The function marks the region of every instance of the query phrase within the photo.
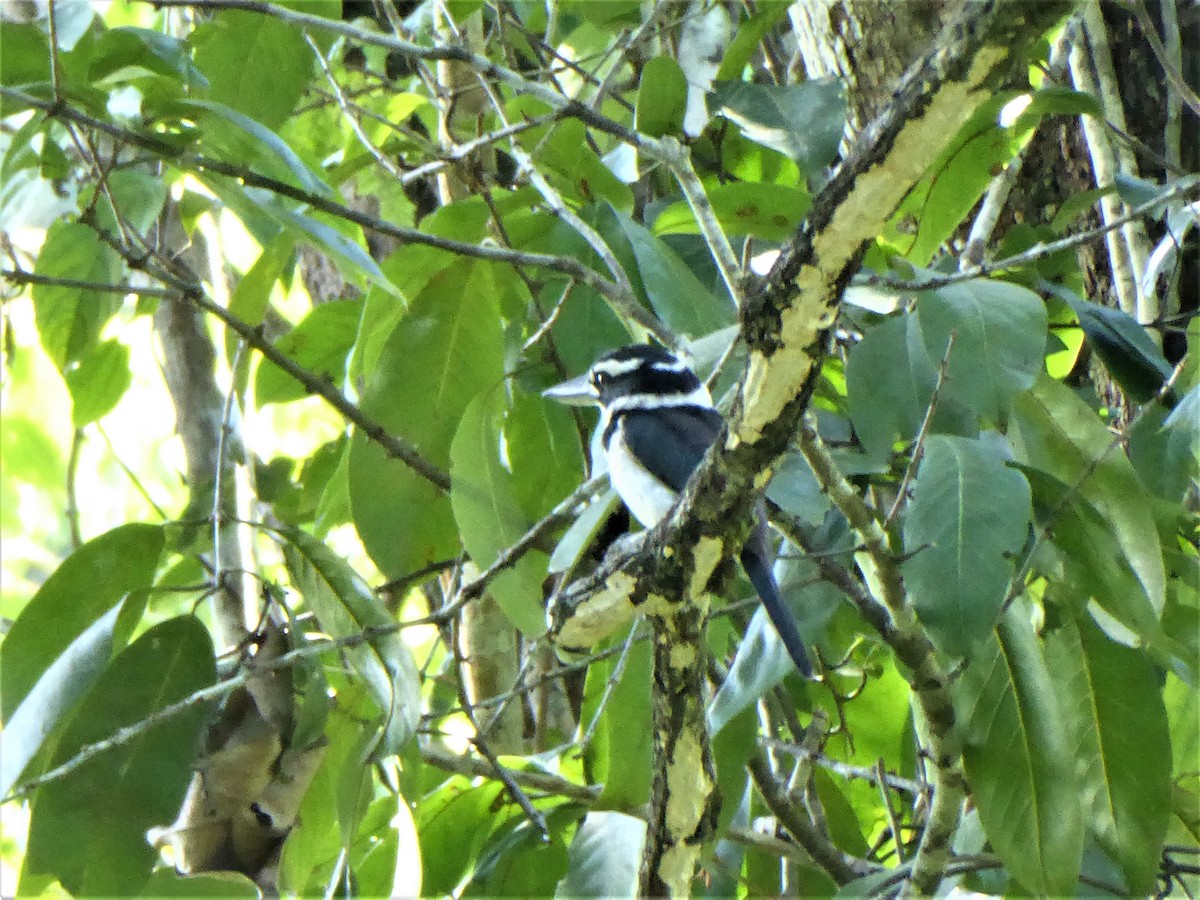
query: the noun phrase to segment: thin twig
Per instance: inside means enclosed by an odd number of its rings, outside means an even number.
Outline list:
[[[1180,97],[1196,116],[1200,116],[1200,97],[1188,84],[1174,62],[1172,55],[1168,53],[1149,14],[1144,0],[1132,0],[1130,7],[1160,66]]]
[[[903,477],[894,502],[885,518],[884,525],[885,530],[890,527],[902,504],[922,458],[924,450],[924,445],[938,402],[941,391],[947,378],[949,360],[957,335],[957,331],[951,331],[938,371],[934,389],[918,432],[910,460]]]
[[[857,276],[854,283],[888,288],[892,290],[909,292],[935,289],[991,275],[1004,270],[1018,268],[1059,252],[1086,244],[1127,223],[1136,220],[1175,199],[1200,197],[1200,185],[1194,180],[1188,180],[1173,186],[1149,201],[1135,208],[1127,215],[1107,222],[1093,229],[1050,243],[1041,243],[1026,251],[1002,259],[984,263],[956,273],[914,280],[904,280],[876,274]]]
[[[84,441],[84,429],[76,427],[73,432],[71,447],[66,469],[66,504],[65,515],[69,528],[72,549],[77,550],[83,543],[80,526],[80,511],[78,503],[77,484],[77,476],[81,452]]]

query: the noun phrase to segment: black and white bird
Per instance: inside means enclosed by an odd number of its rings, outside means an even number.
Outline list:
[[[543,391],[545,397],[575,405],[598,404],[601,414],[597,429],[613,488],[641,525],[651,528],[667,515],[692,474],[720,433],[723,417],[714,407],[709,390],[686,362],[665,349],[647,345],[631,345],[603,354],[585,374]],[[772,572],[772,556],[765,518],[760,509],[756,526],[739,557],[788,653],[803,676],[812,674],[804,641],[789,610],[785,606]]]

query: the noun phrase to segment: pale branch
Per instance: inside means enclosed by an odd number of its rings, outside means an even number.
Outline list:
[[[47,115],[96,129],[115,139],[143,149],[184,170],[214,173],[235,179],[245,186],[257,187],[305,204],[373,232],[407,243],[426,245],[454,254],[518,266],[527,266],[561,272],[593,288],[608,300],[617,304],[624,303],[625,294],[619,287],[588,266],[568,257],[515,250],[490,243],[470,243],[437,236],[418,229],[395,225],[324,196],[255,172],[250,169],[198,154],[181,153],[178,148],[151,135],[124,128],[96,118],[64,104],[44,100],[10,88],[0,87],[0,97],[6,97],[26,106],[44,111]]]
[[[826,756],[820,753],[792,743],[769,737],[759,737],[759,745],[773,751],[810,759],[817,765],[845,778],[863,780],[877,786],[881,784],[893,789],[903,791],[915,797],[923,793],[924,789],[920,782],[885,772],[880,772],[877,767],[855,766]]]
[[[599,796],[602,788],[598,785],[581,785],[559,776],[539,771],[509,769],[508,774],[512,781],[525,789],[562,797],[586,804],[594,802]],[[496,773],[493,764],[488,760],[465,754],[457,754],[432,741],[420,740],[419,745],[420,753],[423,761],[445,771],[470,777],[494,778]]]
[[[366,133],[358,117],[350,107],[349,101],[319,46],[306,31],[304,37],[328,82],[343,116],[349,124],[359,143],[376,162],[383,169],[396,180],[402,180],[403,174],[395,164],[383,154]]]
[[[736,308],[742,307],[743,277],[741,266],[718,220],[703,184],[692,165],[689,152],[673,137],[665,137],[660,142],[661,148],[660,158],[675,177],[696,221]]]
[[[777,780],[765,755],[761,751],[755,753],[746,764],[751,776],[767,807],[779,822],[808,854],[814,863],[824,871],[840,886],[878,871],[877,866],[844,853],[806,819],[802,811],[790,800],[785,789]]]
[[[856,277],[854,282],[904,292],[915,292],[940,288],[1022,267],[1060,252],[1087,244],[1132,221],[1138,220],[1165,205],[1177,200],[1188,202],[1200,197],[1200,182],[1194,179],[1186,179],[1168,188],[1154,198],[1134,208],[1126,215],[1107,221],[1101,225],[1056,241],[1038,244],[1028,250],[1000,259],[971,266],[954,273],[909,280],[895,278],[879,274],[864,274]]]

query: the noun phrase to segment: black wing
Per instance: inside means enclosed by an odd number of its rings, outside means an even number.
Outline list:
[[[719,434],[722,424],[721,415],[715,409],[692,406],[662,407],[652,410],[629,410],[621,413],[624,439],[632,454],[649,473],[676,492],[682,491],[687,481]]]

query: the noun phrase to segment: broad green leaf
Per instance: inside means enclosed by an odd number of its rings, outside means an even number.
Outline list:
[[[81,359],[96,343],[105,324],[121,305],[122,297],[120,293],[36,283],[31,289],[36,321],[42,344],[52,361],[61,369]],[[50,227],[35,266],[35,273],[43,276],[106,284],[116,283],[121,269],[117,256],[88,225],[61,221]]]
[[[1134,572],[1152,608],[1160,612],[1164,604],[1165,580],[1162,553],[1148,498],[1127,457],[1116,448],[1111,433],[1090,409],[1065,386],[1042,376],[1030,390],[1016,398],[1009,435],[1017,461],[1047,473],[1077,492],[1079,496],[1104,517],[1129,567]]]
[[[551,556],[548,566],[549,574],[561,574],[571,570],[577,563],[582,555],[591,545],[603,525],[620,504],[619,498],[613,489],[608,489],[603,492],[584,509],[560,539]]]
[[[314,58],[301,30],[270,16],[239,10],[223,10],[197,28],[193,36],[196,64],[210,83],[209,98],[255,119],[270,129],[278,129],[291,113],[306,85],[314,64]]]
[[[87,542],[70,556],[48,577],[11,626],[0,653],[0,679],[4,687],[2,698],[3,720],[7,721],[41,676],[78,636],[126,594],[148,588],[152,581],[164,541],[162,527],[145,524],[127,524],[114,529]]]
[[[846,118],[845,86],[840,80],[830,78],[789,85],[771,85],[735,81],[717,82],[709,99],[709,106],[736,124],[749,140],[783,153],[796,161],[808,177],[815,177],[834,159],[842,136]]]
[[[726,832],[730,824],[741,820],[740,824],[748,824],[748,809],[743,803],[749,788],[749,774],[746,769],[746,764],[757,750],[759,726],[757,710],[748,707],[730,720],[720,732],[711,734],[712,752],[717,775],[716,784],[721,804],[718,822],[718,833]]]
[[[89,76],[94,83],[114,74],[127,67],[135,67],[178,79],[191,88],[208,88],[208,81],[192,61],[190,51],[186,43],[162,32],[133,26],[122,26],[105,30],[97,42],[90,64]]]
[[[4,47],[4,53],[0,55],[0,83],[7,87],[16,87],[50,80],[50,54],[46,35],[34,24],[0,20],[0,42]],[[0,111],[6,118],[21,108],[16,101],[4,97]]]
[[[528,152],[532,153],[539,169],[566,198],[583,203],[605,200],[622,210],[630,210],[633,205],[632,190],[614,175],[589,144],[585,125],[577,119],[564,119],[547,126],[530,129],[522,133],[517,139]],[[523,116],[530,107],[530,98],[518,97],[509,104],[509,116]],[[539,109],[534,115],[544,111]]]
[[[589,782],[604,784],[600,800],[601,807],[621,810],[638,808],[649,801],[653,773],[652,758],[652,713],[650,703],[653,662],[651,644],[646,641],[634,641],[625,657],[624,668],[609,694],[607,689],[620,657],[614,657],[592,664],[588,670],[580,721],[585,730],[595,725],[592,742],[583,751]],[[620,639],[625,640],[626,630],[622,630]]]
[[[81,633],[48,668],[5,724],[4,731],[0,735],[0,797],[6,796],[50,734],[74,708],[108,663],[111,654],[115,627],[120,608],[119,602]]]
[[[349,851],[354,843],[364,810],[343,804],[346,783],[353,782],[352,792],[356,794],[363,780],[370,781],[369,749],[374,740],[369,726],[358,714],[359,703],[367,700],[356,686],[340,692],[325,735],[326,746],[324,754],[297,812],[296,823],[288,835],[280,856],[279,877],[281,893],[285,895],[312,896],[323,892],[343,851]]]
[[[588,813],[579,827],[569,850],[569,867],[566,875],[559,884],[555,896],[562,898],[591,897],[633,897],[637,892],[639,869],[647,826],[644,820],[619,812],[592,811]]]
[[[1129,435],[1129,457],[1141,481],[1160,498],[1177,503],[1185,496],[1190,484],[1200,476],[1200,389],[1192,389],[1168,416],[1160,406],[1147,407],[1137,418]]]
[[[717,219],[728,237],[749,235],[771,241],[781,241],[790,237],[811,206],[811,195],[802,189],[780,185],[731,182],[724,184],[707,185],[707,194]],[[699,227],[687,201],[676,201],[664,209],[652,224],[654,235],[699,233]]]
[[[281,233],[265,246],[257,260],[235,286],[229,302],[229,311],[251,326],[260,325],[263,321],[275,283],[281,278],[294,258],[295,242],[291,234]],[[241,339],[233,330],[227,330],[225,338],[226,353],[230,360],[236,357],[236,349]]]
[[[1027,540],[1031,511],[1030,487],[1021,473],[1008,467],[994,445],[968,439],[931,434],[926,440],[924,453],[904,520],[905,579],[916,609],[936,646],[948,655],[965,656],[990,633],[1004,601],[1014,569],[1014,556]]]
[[[129,364],[129,349],[120,341],[113,339],[96,344],[83,356],[78,365],[66,371],[64,377],[73,400],[72,417],[76,428],[80,428],[103,417],[113,410],[133,382]]]
[[[1053,292],[1067,303],[1076,314],[1089,345],[1101,359],[1114,379],[1136,401],[1145,402],[1155,395],[1171,374],[1172,368],[1145,328],[1125,312],[1086,301],[1067,289],[1055,286]]]
[[[522,510],[530,521],[535,521],[550,510],[577,486],[583,464],[579,433],[570,411],[558,404],[547,402],[542,398],[519,393],[514,397],[504,425],[504,437],[514,482],[513,489]]]
[[[1040,895],[1059,896],[1072,895],[1080,868],[1084,839],[1084,825],[1075,770],[1074,748],[1059,700],[1054,677],[1047,666],[1024,605],[1018,602],[1002,616],[996,633],[967,666],[955,688],[960,720],[965,725],[963,759],[971,794],[990,843],[1011,874],[1026,889]]]
[[[1075,750],[1075,763],[1089,829],[1106,852],[1121,866],[1129,892],[1136,895],[1152,893],[1168,824],[1171,793],[1171,744],[1158,676],[1144,653],[1114,643],[1085,617],[1077,624],[1067,621],[1047,638],[1047,659],[1060,695]]]
[[[502,464],[501,421],[503,397],[500,388],[489,388],[472,400],[463,412],[450,449],[451,503],[462,542],[476,565],[483,570],[492,564],[503,549],[515,543],[525,532],[530,524],[517,504],[513,476]],[[547,567],[544,554],[532,550],[491,581],[489,589],[510,621],[528,637],[536,637],[546,630],[541,584]]]
[[[999,92],[975,111],[937,158],[931,161],[927,173],[908,194],[885,231],[883,239],[914,264],[920,266],[927,265],[944,242],[950,238],[983,194],[998,168],[1008,162],[1018,150],[1028,132],[1018,135],[998,123],[1002,108],[1015,96],[1012,92]]]
[[[921,322],[916,315],[906,314],[885,321],[867,331],[863,340],[851,351],[845,370],[847,405],[856,433],[871,459],[887,460],[897,438],[906,442],[915,438],[935,390],[941,355],[934,359],[927,350]],[[972,437],[978,433],[978,418],[953,396],[940,396],[930,426],[930,433],[949,433]]]
[[[451,441],[467,403],[484,390],[500,388],[503,375],[503,345],[494,273],[486,264],[462,263],[437,273],[415,299],[386,342],[369,376],[362,403],[365,412],[390,432],[411,442],[432,464],[448,469]],[[397,577],[441,559],[458,555],[459,541],[448,497],[356,431],[352,440],[348,471],[353,520],[369,554],[387,577]]]
[[[735,318],[735,309],[725,296],[719,297],[701,283],[674,251],[645,228],[614,208],[614,214],[625,239],[629,242],[650,305],[662,320],[676,332],[696,337],[708,334],[730,324]]]
[[[468,872],[478,857],[493,823],[495,805],[504,788],[497,780],[489,780],[478,786],[473,786],[470,780],[461,776],[454,776],[421,799],[416,808],[417,831],[421,838],[422,892],[427,896],[449,895]]]
[[[548,841],[520,810],[515,810],[508,821],[495,828],[481,852],[470,881],[462,892],[462,897],[552,897],[558,880],[566,873],[568,865],[568,851],[565,832],[577,822],[584,809],[577,803],[557,803],[543,815],[550,835]],[[535,805],[542,807],[549,801],[535,801]]]
[[[758,5],[755,13],[747,20],[737,24],[734,37],[726,50],[716,77],[720,81],[740,81],[743,70],[757,51],[764,36],[783,18],[788,14],[789,3],[778,2]]]
[[[360,634],[369,629],[393,625],[394,621],[362,578],[326,545],[301,530],[291,527],[280,530],[289,543],[285,548],[293,578],[324,631],[334,638]],[[410,651],[398,632],[378,634],[362,645],[347,648],[343,651],[363,681],[383,715],[381,732],[371,751],[375,759],[397,754],[414,734],[420,717],[420,678]]]
[[[1053,563],[1052,577],[1061,577],[1068,589],[1053,598],[1071,607],[1077,616],[1086,608],[1114,638],[1126,643],[1141,642],[1155,653],[1169,653],[1166,636],[1159,618],[1161,609],[1152,604],[1130,565],[1106,516],[1083,495],[1037,469],[1027,469],[1026,474],[1032,488],[1040,527],[1049,529],[1053,545],[1061,551],[1061,557]],[[1113,630],[1108,623],[1114,618],[1124,633]]]
[[[399,291],[387,278],[374,260],[361,245],[319,218],[286,205],[270,192],[254,188],[241,188],[240,192],[259,209],[302,240],[329,254],[341,267],[340,272],[353,282],[357,281],[360,287],[367,283],[377,286],[394,296],[399,296]],[[240,189],[226,181],[226,186],[235,191]]]
[[[293,184],[314,195],[332,198],[334,193],[327,184],[305,164],[292,148],[272,130],[258,121],[224,104],[210,101],[189,99],[178,101],[178,106],[185,111],[194,111],[202,132],[201,144],[206,148],[215,150],[218,158],[251,168],[260,168],[262,172],[283,182]]]
[[[65,777],[42,786],[36,795],[23,874],[53,875],[73,894],[87,896],[121,896],[136,893],[149,877],[159,854],[146,840],[146,830],[174,820],[191,776],[197,744],[207,711],[200,704],[145,730],[128,742],[95,758]],[[149,630],[112,661],[83,701],[60,742],[53,764],[63,763],[85,745],[102,740],[211,684],[215,676],[213,649],[207,629],[192,615],[167,620]]]
[[[261,895],[253,881],[245,875],[233,872],[216,872],[190,876],[181,875],[168,867],[154,872],[146,883],[140,895],[148,900],[207,900],[211,898],[241,898],[245,900],[257,900]]]
[[[635,111],[635,129],[652,137],[660,137],[666,134],[678,134],[682,129],[688,88],[686,79],[677,62],[669,56],[656,56],[648,60],[642,69]]]
[[[917,304],[917,313],[927,353],[937,363],[945,356],[951,333],[955,335],[942,392],[950,399],[963,402],[989,423],[1002,423],[1014,396],[1029,387],[1043,367],[1043,353],[1046,343],[1047,318],[1043,302],[1036,294],[1023,287],[999,281],[975,280],[921,294]]]
[[[347,357],[356,339],[363,307],[362,300],[340,300],[318,305],[293,329],[276,341],[276,348],[297,364],[339,388],[345,381]],[[259,365],[256,376],[255,398],[259,406],[302,399],[309,395],[306,388],[269,360],[264,359]]]
[[[169,184],[163,177],[143,170],[130,168],[113,171],[107,177],[108,191],[96,206],[97,218],[102,230],[112,233],[121,233],[108,198],[112,198],[123,222],[140,234],[148,233],[159,218],[168,195]]]

